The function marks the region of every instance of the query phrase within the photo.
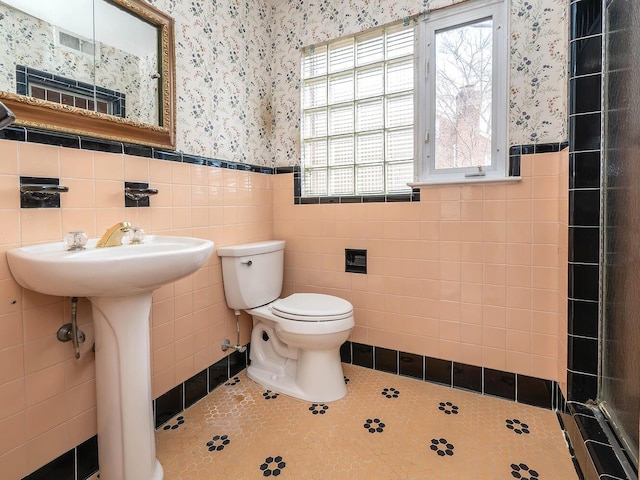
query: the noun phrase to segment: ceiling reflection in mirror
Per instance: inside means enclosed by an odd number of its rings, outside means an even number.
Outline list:
[[[159,62],[159,33],[157,27],[110,2],[103,0],[3,0],[0,4],[0,20],[3,27],[0,32],[0,90],[102,113],[149,125],[160,125],[159,85],[161,68]]]

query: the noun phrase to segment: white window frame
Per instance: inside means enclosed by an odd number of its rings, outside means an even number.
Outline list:
[[[414,171],[416,182],[409,184],[413,187],[439,183],[458,183],[504,181],[507,177],[508,150],[507,146],[508,92],[508,80],[509,66],[508,43],[507,2],[502,0],[468,0],[460,4],[434,12],[418,26],[418,42],[416,50],[416,69],[415,96],[416,100],[415,137],[416,164]],[[479,21],[487,18],[493,18],[492,97],[492,137],[491,142],[492,162],[491,166],[483,167],[484,176],[468,176],[479,171],[476,167],[444,169],[440,171],[435,169],[435,123],[436,119],[435,98],[435,42],[436,32]]]

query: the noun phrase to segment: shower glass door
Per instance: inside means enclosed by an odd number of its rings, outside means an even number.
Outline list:
[[[600,405],[610,420],[620,440],[625,446],[637,467],[640,405],[640,142],[640,78],[636,72],[640,61],[640,3],[635,1],[612,0],[607,7],[604,107],[604,181],[602,278],[601,369],[599,392]]]

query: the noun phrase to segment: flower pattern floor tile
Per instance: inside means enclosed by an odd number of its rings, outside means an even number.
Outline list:
[[[156,433],[158,458],[163,466],[166,480],[260,479],[273,477],[298,480],[335,479],[415,479],[444,480],[459,479],[494,480],[578,480],[555,413],[551,411],[346,364],[344,368],[348,392],[342,400],[325,404],[301,401],[264,388],[240,372],[237,382],[228,382],[168,423],[170,429],[160,428]]]

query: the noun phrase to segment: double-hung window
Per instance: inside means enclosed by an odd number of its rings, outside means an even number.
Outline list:
[[[407,182],[413,181],[414,163],[414,27],[399,25],[367,33],[306,50],[303,59],[302,113],[303,196],[344,196],[410,192]]]
[[[412,21],[305,49],[302,61],[302,195],[307,197],[392,194],[410,192],[409,183],[461,182],[505,177],[508,58],[504,0],[467,0],[461,4],[435,11],[415,27]]]

